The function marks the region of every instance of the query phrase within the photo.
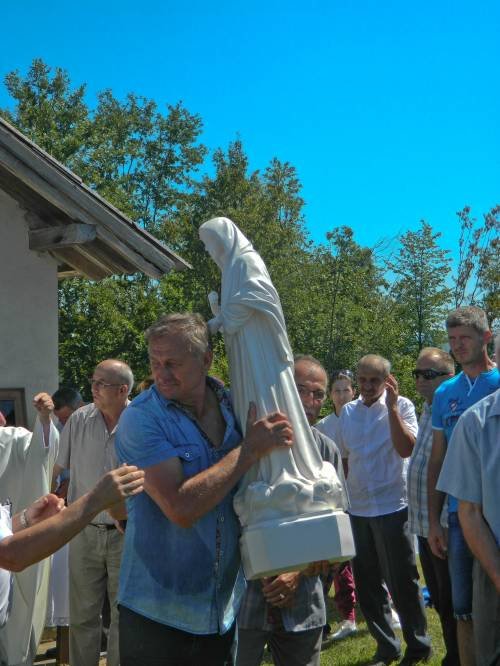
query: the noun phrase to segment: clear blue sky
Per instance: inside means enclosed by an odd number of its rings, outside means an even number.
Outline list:
[[[344,223],[354,228],[357,241],[367,245],[417,226],[422,217],[444,234],[444,245],[452,250],[459,237],[455,211],[469,203],[478,217],[500,201],[500,3],[496,0],[418,0],[332,0],[328,2],[195,0],[189,2],[112,0],[77,2],[26,0],[2,6],[2,44],[0,52],[0,78],[16,67],[24,74],[35,56],[67,70],[74,84],[87,83],[90,104],[99,90],[110,87],[119,98],[131,91],[165,104],[182,100],[189,110],[201,114],[204,124],[203,142],[210,148],[225,147],[238,135],[243,141],[253,169],[264,168],[274,155],[295,165],[303,185],[306,221],[313,239],[322,240],[327,229]],[[0,89],[0,106],[9,102],[4,88]]]

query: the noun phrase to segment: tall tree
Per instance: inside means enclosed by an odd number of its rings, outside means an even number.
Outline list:
[[[408,324],[408,352],[419,351],[425,346],[434,345],[441,341],[443,313],[450,300],[451,291],[446,285],[447,277],[450,271],[450,262],[449,251],[441,248],[438,243],[441,234],[433,232],[432,227],[422,219],[418,231],[409,231],[400,237],[400,248],[395,258],[387,262],[387,268],[396,276],[392,288],[392,294],[398,304],[402,316]]]
[[[482,224],[472,215],[470,207],[467,206],[457,213],[460,225],[458,268],[454,280],[454,287],[453,294],[455,307],[470,304],[478,305],[484,308],[487,314],[490,325],[500,316],[500,298],[499,294],[500,274],[500,258],[499,254],[500,244],[499,234],[500,228],[500,206],[495,206],[483,216]]]

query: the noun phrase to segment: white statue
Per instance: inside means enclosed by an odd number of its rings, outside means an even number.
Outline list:
[[[252,565],[245,561],[245,535],[256,526],[268,525],[276,528],[276,522],[291,521],[310,516],[328,516],[345,508],[345,500],[342,487],[333,466],[321,459],[294,383],[293,360],[280,301],[264,263],[249,241],[228,218],[215,218],[200,226],[199,234],[208,252],[222,271],[221,304],[213,291],[208,297],[215,317],[208,324],[212,333],[222,328],[228,357],[232,399],[236,416],[244,433],[249,402],[255,402],[258,417],[276,411],[284,412],[292,424],[294,432],[294,444],[291,449],[277,450],[263,459],[246,474],[236,495],[234,506],[244,529],[242,541],[243,560],[247,577],[255,577]],[[305,565],[313,559],[347,559],[342,552],[293,563]]]

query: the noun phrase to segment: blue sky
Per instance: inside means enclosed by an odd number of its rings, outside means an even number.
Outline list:
[[[182,100],[189,110],[200,114],[204,122],[203,142],[210,148],[225,147],[238,136],[243,140],[252,169],[264,168],[273,156],[295,165],[302,183],[307,225],[313,238],[322,241],[327,230],[345,223],[353,228],[358,242],[367,245],[416,227],[422,217],[443,234],[443,246],[455,249],[459,232],[455,212],[468,203],[478,217],[500,201],[500,4],[495,0],[418,0],[372,0],[316,2],[241,2],[237,0],[174,2],[111,0],[80,3],[26,1],[2,7],[3,30],[0,57],[0,78],[16,67],[25,74],[34,56],[66,69],[75,85],[86,81],[90,104],[98,91],[108,87],[120,98],[130,91],[155,99],[161,105]],[[8,103],[5,89],[0,89],[0,106]]]

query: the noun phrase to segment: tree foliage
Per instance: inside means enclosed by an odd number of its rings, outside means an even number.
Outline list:
[[[419,352],[424,346],[435,346],[443,342],[443,328],[444,310],[450,299],[451,293],[447,283],[447,277],[450,272],[450,262],[449,251],[440,248],[438,244],[441,233],[433,233],[432,227],[422,219],[418,231],[409,231],[401,236],[399,250],[396,256],[387,262],[387,268],[396,276],[392,288],[392,294],[398,305],[398,309],[407,326],[407,353]]]
[[[306,229],[300,179],[293,165],[273,157],[263,169],[251,171],[243,145],[238,139],[212,152],[210,165],[206,165],[207,150],[200,141],[202,120],[179,103],[158,106],[156,102],[131,93],[119,100],[107,89],[98,94],[94,109],[87,105],[84,85],[73,87],[67,73],[61,69],[51,70],[42,60],[35,60],[25,77],[15,71],[7,75],[5,83],[13,104],[0,114],[57,159],[80,175],[84,182],[192,263],[193,269],[154,281],[142,276],[116,276],[97,283],[77,278],[62,281],[60,287],[60,381],[82,388],[89,398],[87,381],[96,363],[107,357],[119,357],[129,362],[139,380],[149,374],[143,331],[164,312],[198,311],[209,318],[208,293],[220,287],[220,273],[197,238],[200,224],[219,214],[233,219],[262,255],[282,300],[290,341],[295,352],[314,354],[330,369],[353,368],[361,355],[373,351],[389,358],[407,395],[416,398],[411,372],[416,353],[423,345],[439,343],[443,310],[449,303],[450,292],[446,281],[450,266],[448,251],[439,247],[439,235],[426,223],[400,237],[398,254],[383,265],[374,247],[361,247],[348,225],[333,226],[322,244],[312,244]],[[499,208],[492,209],[479,227],[467,207],[458,214],[461,225],[460,263],[453,290],[454,303],[477,302],[487,308],[491,320],[498,311],[498,237]],[[227,362],[221,337],[214,341],[215,373],[227,381]]]

